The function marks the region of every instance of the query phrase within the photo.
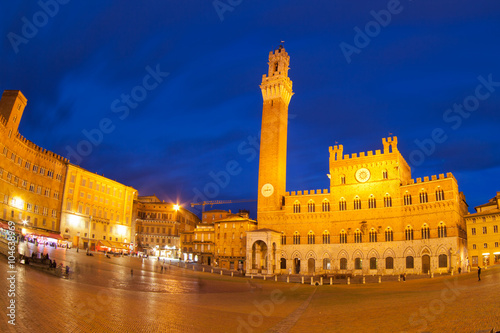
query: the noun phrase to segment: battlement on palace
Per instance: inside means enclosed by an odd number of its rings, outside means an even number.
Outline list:
[[[43,148],[37,145],[31,141],[27,139],[18,132],[16,134],[16,138],[18,142],[22,144],[26,147],[32,150],[36,153],[39,153],[46,156],[46,157],[51,158],[58,160],[63,163],[69,163],[69,159],[66,158],[53,152]]]
[[[374,156],[381,156],[386,154],[390,154],[398,152],[397,145],[398,141],[396,136],[392,137],[382,138],[383,147],[383,151],[379,149],[374,151],[372,150],[365,152],[355,153],[343,155],[343,151],[344,149],[343,145],[337,145],[329,147],[330,159],[331,162],[340,161],[350,160]]]
[[[327,189],[319,189],[315,190],[311,190],[297,191],[286,192],[285,195],[286,196],[301,196],[314,195],[325,194],[329,194],[329,190]]]
[[[451,178],[456,181],[455,177],[451,174],[453,173],[447,173],[445,174],[433,175],[429,178],[428,176],[421,178],[421,177],[414,179],[410,179],[408,185],[424,183],[433,181],[446,179]]]

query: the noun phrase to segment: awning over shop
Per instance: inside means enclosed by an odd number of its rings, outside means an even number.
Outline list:
[[[131,249],[126,245],[128,245],[127,243],[123,243],[111,241],[100,240],[99,242],[99,246],[111,248],[112,249],[125,250],[129,251]]]
[[[64,238],[59,234],[51,233],[46,231],[40,230],[35,230],[31,231],[31,230],[26,232],[29,234],[33,236],[43,237],[50,238],[58,240],[64,240]]]
[[[100,246],[109,247],[111,248],[112,246],[109,241],[101,240],[100,240],[98,245]]]
[[[114,248],[126,250],[130,250],[130,248],[125,245],[129,245],[127,243],[123,243],[110,241],[110,242]]]

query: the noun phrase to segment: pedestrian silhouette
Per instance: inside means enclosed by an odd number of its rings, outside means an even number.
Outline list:
[[[478,266],[478,281],[481,281],[480,274],[481,276],[481,267]]]

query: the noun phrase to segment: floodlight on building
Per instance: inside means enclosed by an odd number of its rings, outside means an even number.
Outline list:
[[[80,219],[78,216],[71,214],[69,216],[69,222],[71,226],[76,227],[79,225]]]
[[[18,209],[23,209],[24,207],[24,201],[21,199],[17,197],[13,197],[15,198],[12,198],[12,203],[11,201],[12,206],[13,206]]]
[[[178,204],[175,204],[173,207],[174,210],[177,211],[181,208],[180,207]]]
[[[122,236],[125,235],[126,231],[126,227],[122,225],[118,225],[117,228],[117,233]]]
[[[491,254],[489,253],[482,253],[483,256],[488,256]]]

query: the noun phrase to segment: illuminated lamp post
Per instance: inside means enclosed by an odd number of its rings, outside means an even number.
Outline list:
[[[178,212],[180,208],[180,205],[179,204],[175,204],[173,207],[173,208],[176,212],[175,221],[178,221],[179,217],[178,219]],[[177,256],[175,250],[175,245],[174,247],[174,251],[172,253],[175,260]]]
[[[92,219],[92,214],[89,219],[88,241],[87,255],[90,255],[91,240],[90,235]]]

